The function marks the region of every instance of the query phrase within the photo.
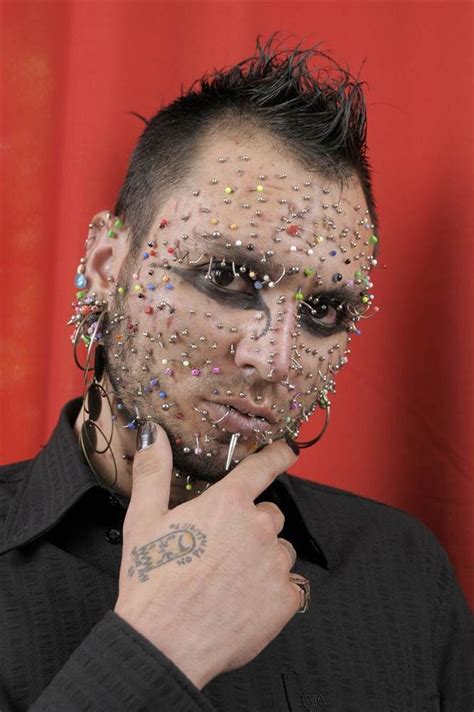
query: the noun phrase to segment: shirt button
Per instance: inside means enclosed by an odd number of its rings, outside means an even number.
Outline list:
[[[120,531],[119,530],[114,528],[111,528],[107,530],[106,534],[106,538],[109,543],[118,544],[116,543],[121,543],[122,539],[122,535]]]

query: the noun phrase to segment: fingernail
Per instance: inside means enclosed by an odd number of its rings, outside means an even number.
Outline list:
[[[293,451],[296,455],[299,455],[300,450],[298,445],[297,444],[290,436],[286,435],[285,440],[288,445]]]
[[[137,441],[136,446],[138,451],[144,450],[152,445],[156,441],[157,433],[156,425],[152,421],[147,421],[147,422],[139,426],[137,432]]]

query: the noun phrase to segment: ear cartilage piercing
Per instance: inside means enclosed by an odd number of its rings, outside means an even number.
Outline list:
[[[232,458],[239,439],[240,437],[240,433],[232,434],[228,449],[227,457],[226,461],[225,470],[227,472],[229,471]]]

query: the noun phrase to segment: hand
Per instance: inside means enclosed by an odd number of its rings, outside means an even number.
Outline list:
[[[137,450],[133,467],[132,494],[123,529],[123,552],[115,612],[170,658],[199,689],[220,673],[241,667],[256,657],[280,632],[301,607],[301,589],[289,580],[289,573],[295,562],[296,554],[291,544],[277,536],[284,526],[284,516],[278,507],[270,502],[253,503],[276,477],[294,463],[297,457],[283,439],[249,456],[225,477],[195,498],[169,510],[172,463],[171,447],[165,432],[160,426],[150,424],[157,439],[145,449]]]

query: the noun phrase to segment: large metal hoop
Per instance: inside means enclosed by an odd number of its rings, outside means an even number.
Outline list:
[[[88,346],[84,365],[81,364],[77,355],[77,350],[79,342],[83,335],[82,332],[84,325],[91,315],[90,313],[83,316],[77,328],[74,339],[73,346],[73,354],[76,365],[80,370],[84,372],[84,381],[87,381],[87,375],[94,367],[90,365],[92,349],[95,342],[96,336],[103,321],[106,313],[105,311],[101,311],[95,323],[93,332],[90,338],[90,342]]]
[[[325,412],[325,422],[323,427],[319,434],[314,438],[308,441],[303,442],[299,442],[295,440],[295,442],[300,449],[309,448],[321,439],[325,432],[328,426],[330,417],[330,406],[329,404],[324,408]]]

